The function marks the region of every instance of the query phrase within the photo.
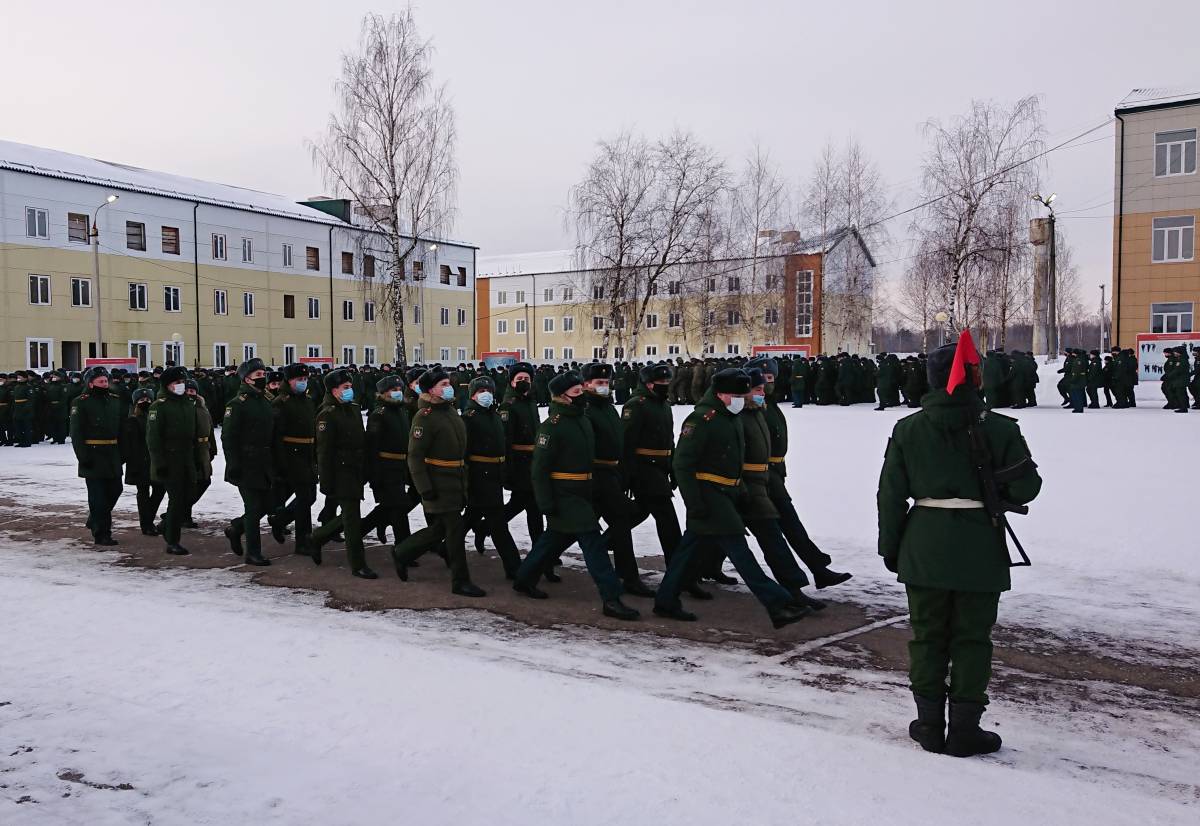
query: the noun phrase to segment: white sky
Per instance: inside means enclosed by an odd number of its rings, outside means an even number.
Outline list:
[[[858,3],[609,1],[583,4],[561,0],[425,0],[417,5],[418,23],[437,45],[436,75],[447,83],[458,112],[461,179],[458,218],[451,236],[476,243],[483,255],[560,248],[571,244],[562,222],[566,195],[599,140],[629,126],[652,136],[688,127],[735,161],[759,139],[793,180],[804,180],[822,143],[854,134],[881,168],[897,209],[913,204],[923,144],[919,124],[963,112],[973,97],[1010,101],[1028,93],[1042,94],[1050,143],[1070,137],[1109,118],[1115,103],[1133,87],[1200,84],[1196,56],[1200,5],[1182,0],[1129,2],[955,2],[862,0]],[[324,190],[303,143],[324,127],[341,52],[354,44],[363,11],[400,9],[401,2],[212,0],[202,4],[64,0],[49,4],[5,2],[0,37],[0,137],[301,198]],[[1098,141],[1049,155],[1043,189],[1058,192],[1063,230],[1076,247],[1087,303],[1111,274],[1112,126],[1085,138]],[[904,257],[907,217],[889,226],[895,243],[878,256],[885,261]]]

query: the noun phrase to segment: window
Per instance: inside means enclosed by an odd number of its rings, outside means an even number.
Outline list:
[[[183,346],[182,342],[167,341],[163,343],[163,364],[183,365]]]
[[[604,297],[604,288],[602,284],[595,284],[592,288],[592,294],[593,300],[602,300]]]
[[[645,355],[648,357],[656,357],[658,354],[657,345],[649,345],[645,347]]]
[[[319,248],[310,246],[306,248],[306,269],[310,271],[318,271],[320,268],[320,253]]]
[[[804,270],[796,272],[796,336],[801,337],[811,337],[813,333],[813,270]]]
[[[450,352],[451,352],[449,347],[441,347],[439,353],[439,360],[442,362],[450,362]]]
[[[180,288],[172,286],[164,286],[164,308],[166,312],[180,312]]]
[[[703,354],[708,355],[715,355],[715,345],[710,343],[703,346]]]
[[[550,361],[554,360],[555,356],[554,354],[555,352],[553,347],[544,348],[543,355],[543,360]]]
[[[34,370],[46,370],[51,368],[51,355],[53,351],[53,339],[37,338],[27,338],[27,369]]]
[[[1172,303],[1155,303],[1151,305],[1151,333],[1189,333],[1194,331],[1194,304],[1189,302],[1174,302]]]
[[[644,321],[646,329],[656,329],[658,326],[658,318],[657,314],[651,314],[646,314]]]
[[[418,304],[413,306],[413,318],[414,324],[419,325],[423,323],[422,318],[423,314],[421,305]]]
[[[420,261],[412,261],[412,280],[416,281],[424,279],[423,270],[423,263]]]
[[[363,360],[365,365],[374,365],[377,360],[377,351],[375,346],[364,346],[364,353]]]
[[[445,307],[441,307],[439,310],[439,322],[441,326],[449,326],[449,309]]]
[[[614,347],[614,359],[624,359],[624,347]]]
[[[86,214],[68,213],[68,241],[78,243],[87,243],[89,239],[89,219]]]
[[[574,357],[573,348],[569,347],[564,347],[562,353],[562,358],[566,361],[571,361]]]
[[[450,280],[451,272],[449,265],[439,265],[439,283],[447,285],[451,284]]]
[[[555,323],[554,318],[550,317],[543,318],[543,332],[550,333],[554,332],[555,327]]]
[[[146,251],[145,223],[126,221],[127,247],[129,249],[139,251]]]
[[[1152,261],[1158,263],[1193,260],[1194,248],[1195,222],[1194,216],[1153,218]]]
[[[680,355],[680,345],[668,345],[668,355]]]
[[[706,291],[711,293],[712,292],[716,292],[717,288],[717,277],[710,277],[706,279]]]
[[[593,347],[593,359],[602,359],[603,357],[602,352],[602,348],[598,347]]]
[[[307,303],[308,313],[308,318],[311,320],[320,319],[320,299],[315,297],[308,297]]]
[[[524,304],[526,300],[526,295],[524,290],[516,290],[515,293],[515,303],[520,304]]]
[[[650,283],[647,287],[647,293],[650,297],[657,296],[658,292],[658,286],[656,282]]]
[[[285,268],[291,268],[293,265],[293,249],[291,244],[284,243],[282,246],[282,266]]]
[[[668,326],[671,328],[678,328],[682,326],[682,313],[678,311],[673,311],[668,314]]]
[[[624,329],[625,325],[625,319],[623,314],[616,314],[614,321],[614,326],[618,329]]]
[[[1196,173],[1197,129],[1186,129],[1155,133],[1155,176],[1159,177],[1192,174]]]
[[[467,358],[467,352],[466,348],[459,347],[457,351],[457,360],[461,362],[465,362]]]
[[[456,310],[456,320],[458,326],[465,326],[466,324],[467,314],[465,309],[460,308]]]
[[[26,207],[26,231],[27,237],[38,238],[44,239],[48,238],[48,210]]]
[[[211,237],[211,256],[213,260],[226,260],[227,256],[226,249],[226,236],[222,234],[217,234],[213,233]]]
[[[257,357],[257,345],[254,343],[244,343],[243,346],[242,357],[242,361],[248,361]]]
[[[128,353],[129,357],[135,359],[139,368],[144,369],[150,367],[150,359],[149,354],[150,343],[147,341],[128,341]]]
[[[523,319],[517,319],[515,322],[515,334],[522,334],[526,332],[526,321]]]
[[[778,273],[768,273],[765,277],[765,288],[769,291],[775,290],[778,285]]]
[[[226,290],[218,289],[214,291],[214,299],[213,301],[214,315],[228,315],[227,304],[227,294]]]
[[[375,257],[370,255],[363,255],[363,278],[373,278],[375,275]]]
[[[289,365],[296,362],[296,345],[284,345],[283,350],[283,365]]]
[[[777,325],[779,322],[778,308],[766,308],[764,316],[764,323],[768,325]]]
[[[507,304],[507,291],[499,291],[497,294],[497,304],[502,305]]]
[[[147,285],[144,283],[128,283],[129,303],[129,309],[140,311],[144,311],[148,309],[147,296]]]
[[[241,245],[242,248],[241,257],[242,262],[247,263],[252,263],[253,259],[253,244],[251,238],[242,238]]]
[[[321,345],[308,344],[306,347],[307,358],[320,358],[322,355],[322,349]]]
[[[423,351],[422,346],[418,345],[413,347],[413,355],[412,359],[414,363],[419,363],[423,362]]]
[[[355,347],[351,346],[343,345],[342,350],[342,364],[347,365],[355,363]]]
[[[706,324],[710,327],[716,324],[716,315],[714,311],[709,311],[706,315]]]
[[[554,292],[553,288],[544,289],[544,303],[549,303],[553,302],[554,298]]]
[[[343,321],[353,321],[354,317],[354,304],[352,300],[343,300]]]
[[[31,275],[29,277],[29,303],[33,305],[50,305],[51,301],[50,284],[50,277],[46,275]]]
[[[343,251],[341,254],[341,270],[342,274],[354,274],[354,256],[353,252],[347,252]]]
[[[285,319],[295,319],[295,296],[291,294],[285,294],[283,297],[283,315]]]
[[[598,331],[603,330],[605,325],[605,320],[603,316],[594,315],[592,318],[593,324],[593,330]]]
[[[365,323],[375,323],[375,302],[369,300],[364,302],[364,306],[363,319]]]
[[[245,317],[255,316],[255,296],[253,292],[243,292],[243,313]]]
[[[72,299],[71,303],[73,307],[92,307],[91,294],[91,279],[74,277],[71,280]]]
[[[727,326],[733,326],[741,323],[741,318],[740,311],[736,310],[728,310],[726,316],[726,322]]]
[[[573,289],[569,287],[563,287],[562,290],[562,300],[565,302],[569,302],[573,300]]]
[[[679,295],[681,292],[681,281],[670,281],[668,284],[668,295]]]
[[[179,255],[180,251],[179,229],[177,227],[161,226],[161,250],[164,254]]]
[[[727,355],[740,355],[740,345],[736,343],[731,343],[727,345]]]
[[[506,334],[508,330],[508,325],[507,320],[502,319],[497,321],[497,334]]]
[[[459,266],[457,273],[457,286],[463,287],[467,286],[467,273],[466,268]]]
[[[213,364],[215,367],[222,368],[226,366],[228,362],[228,344],[224,343],[214,343],[213,348]]]
[[[727,278],[727,288],[729,292],[739,292],[741,289],[741,277],[731,276]]]
[[[574,331],[574,316],[564,316],[562,319],[562,331],[565,333],[569,333]]]

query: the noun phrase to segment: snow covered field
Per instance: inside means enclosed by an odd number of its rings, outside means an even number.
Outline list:
[[[1012,693],[999,686],[987,719],[1005,736],[1006,749],[992,757],[963,761],[921,753],[905,736],[911,714],[903,674],[860,661],[832,662],[808,656],[809,645],[781,658],[687,642],[569,628],[535,630],[481,611],[345,612],[326,608],[319,594],[253,586],[240,572],[124,569],[86,545],[18,536],[0,541],[0,824],[604,823],[646,820],[661,823],[1195,823],[1200,805],[1200,575],[1197,571],[1192,477],[1200,463],[1200,417],[1162,412],[1155,385],[1143,385],[1138,410],[1062,412],[1044,375],[1039,409],[1016,412],[1046,482],[1030,516],[1013,520],[1035,566],[1018,572],[1000,607],[1005,633],[1109,660],[1174,670],[1191,688],[1173,697],[1115,683],[1041,680]],[[829,596],[870,606],[882,617],[903,614],[903,593],[875,556],[875,486],[887,435],[901,412],[858,407],[791,410],[790,486],[812,535],[854,579]],[[22,452],[5,448],[0,494],[48,515],[78,506],[83,494],[68,447],[39,446]],[[232,513],[237,492],[218,481],[196,511],[201,521]],[[636,534],[641,554],[658,553],[652,524]],[[128,525],[134,502],[129,488],[119,506]]]

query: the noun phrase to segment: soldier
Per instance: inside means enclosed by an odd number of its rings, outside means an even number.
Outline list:
[[[593,505],[592,477],[595,457],[595,441],[591,423],[585,415],[582,378],[577,372],[566,372],[555,377],[551,384],[553,399],[549,417],[539,428],[533,460],[533,481],[540,510],[548,515],[549,525],[519,568],[513,586],[514,590],[536,599],[545,599],[548,595],[537,587],[539,579],[570,544],[578,543],[583,553],[586,566],[601,595],[603,615],[623,620],[637,620],[641,614],[621,601],[621,584],[609,558]]]
[[[674,455],[673,468],[687,511],[687,529],[658,589],[654,609],[655,615],[692,622],[697,616],[682,608],[679,596],[702,545],[710,544],[730,559],[748,587],[766,608],[775,628],[799,621],[808,611],[792,606],[792,594],[766,576],[752,554],[745,539],[745,525],[737,511],[737,504],[744,494],[741,483],[745,454],[745,440],[737,415],[742,411],[751,379],[743,369],[730,368],[715,374],[709,391],[685,421],[680,434],[680,447]]]
[[[462,418],[466,428],[467,452],[467,524],[485,523],[487,532],[492,538],[508,579],[513,579],[521,560],[504,515],[503,481],[507,452],[507,443],[504,424],[495,411],[495,384],[490,377],[476,377],[469,382],[464,392],[471,397]]]
[[[153,400],[153,391],[148,388],[142,388],[134,391],[130,413],[123,420],[120,440],[121,458],[125,465],[125,484],[135,487],[137,507],[141,531],[145,536],[159,536],[160,532],[155,525],[155,518],[165,493],[164,487],[150,479],[150,458],[146,437],[148,411]]]
[[[13,413],[12,411],[13,440],[18,448],[28,448],[32,445],[36,397],[30,381],[29,371],[16,371],[17,380],[12,392]],[[105,377],[105,385],[107,388],[107,371]]]
[[[398,578],[406,582],[408,565],[426,552],[437,549],[444,541],[452,579],[452,593],[469,597],[483,597],[487,594],[471,581],[464,546],[466,524],[463,515],[466,493],[465,459],[467,446],[466,427],[454,404],[454,389],[449,375],[439,368],[432,368],[422,375],[419,384],[421,390],[420,409],[413,423],[407,453],[410,476],[420,495],[427,526],[396,544],[391,551]]]
[[[1098,391],[1105,384],[1104,377],[1104,368],[1101,362],[1099,350],[1091,350],[1087,364],[1086,383],[1085,387],[1088,400],[1088,409],[1099,409],[1099,402]]]
[[[284,375],[282,371],[273,369],[267,372],[267,380],[264,392],[264,396],[268,402],[273,402],[279,393],[284,380]]]
[[[976,391],[980,384],[978,357],[966,331],[957,344],[938,348],[927,361],[932,392],[924,400],[922,410],[897,422],[886,450],[878,491],[879,553],[906,588],[913,638],[909,646],[911,686],[918,715],[910,726],[910,736],[928,751],[964,756],[995,752],[1002,744],[999,736],[978,726],[988,701],[986,691],[991,671],[991,630],[996,619],[1000,593],[1011,588],[1005,531],[984,509],[982,485],[975,468],[977,458],[994,466],[1004,501],[1020,505],[1034,500],[1042,485],[1017,421],[983,409]],[[975,429],[988,457],[972,451],[968,427]],[[950,706],[948,735],[946,729],[947,676]]]
[[[186,370],[181,367],[173,367],[163,371],[161,383],[162,390],[151,406],[147,418],[147,442],[151,466],[151,480],[164,486],[168,502],[162,530],[167,545],[166,553],[173,555],[185,555],[189,553],[180,543],[183,524],[194,500],[197,472],[195,457],[196,439],[196,419],[193,401],[186,396]]]
[[[217,456],[217,450],[212,417],[204,398],[200,393],[198,382],[189,378],[185,383],[185,394],[193,400],[196,417],[196,441],[195,456],[197,471],[197,481],[192,502],[189,506],[184,522],[184,526],[193,529],[198,527],[194,520],[193,509],[211,485],[212,473],[212,460]]]
[[[366,477],[366,436],[361,409],[354,401],[353,373],[344,367],[325,373],[323,380],[327,395],[317,415],[316,426],[316,450],[320,490],[339,512],[302,540],[297,529],[297,553],[310,556],[318,566],[323,562],[322,546],[338,534],[344,535],[348,564],[354,577],[372,580],[379,577],[366,563],[361,520],[361,504]]]
[[[304,547],[303,541],[312,533],[311,509],[316,500],[317,469],[315,442],[315,421],[317,405],[308,394],[311,369],[303,363],[292,363],[283,368],[284,381],[271,405],[273,422],[271,435],[274,509],[267,519],[273,538],[281,545],[286,539],[287,527],[294,519],[296,523],[295,552],[300,553]]]
[[[265,366],[261,359],[255,358],[242,362],[236,373],[241,381],[236,394],[226,405],[222,430],[222,444],[226,461],[225,480],[238,488],[243,505],[243,513],[232,520],[224,532],[234,554],[242,556],[244,539],[245,563],[257,566],[268,566],[271,562],[262,555],[260,523],[271,511],[274,504],[271,497],[274,474],[272,466],[272,431],[274,420],[271,404],[265,396],[267,378]]]
[[[119,544],[112,537],[112,511],[121,494],[122,465],[120,447],[121,415],[119,401],[110,393],[108,372],[102,365],[88,369],[83,376],[87,390],[78,397],[71,410],[69,430],[73,449],[77,459],[79,477],[85,479],[89,512],[87,525],[96,545],[113,546]]]
[[[8,374],[0,373],[0,446],[9,446],[13,443],[11,437],[12,415],[12,388],[10,382],[13,378]]]
[[[808,388],[811,372],[809,361],[805,356],[799,356],[792,359],[791,397],[793,408],[802,408],[808,397]]]
[[[410,484],[407,462],[408,443],[411,422],[405,402],[404,383],[400,376],[385,375],[376,384],[376,405],[368,417],[366,454],[367,476],[377,506],[363,520],[362,531],[364,536],[375,530],[380,543],[385,543],[387,527],[392,527],[395,542],[400,542],[411,534],[407,516],[415,504],[408,491]]]
[[[534,442],[540,418],[536,405],[531,397],[531,380],[533,369],[529,363],[517,362],[510,369],[507,394],[499,409],[499,416],[505,427],[507,444],[505,470],[506,486],[511,492],[505,511],[506,523],[524,510],[531,543],[536,541],[543,531],[543,514],[538,510],[531,479],[531,471]],[[475,545],[477,549],[481,549],[485,532],[476,527]]]
[[[46,416],[46,433],[54,444],[64,444],[68,434],[69,402],[67,395],[67,385],[64,380],[65,374],[59,371],[54,371],[47,374],[47,384],[45,390]]]
[[[1192,410],[1200,410],[1200,347],[1192,347],[1193,359],[1193,363],[1188,387],[1193,399]]]

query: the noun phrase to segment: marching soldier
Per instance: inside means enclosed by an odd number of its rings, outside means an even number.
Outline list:
[[[362,532],[365,536],[375,529],[380,543],[386,542],[386,529],[392,527],[395,542],[399,542],[411,535],[407,516],[415,505],[408,491],[410,484],[407,461],[408,440],[411,428],[411,421],[404,400],[405,385],[400,376],[386,374],[376,385],[376,405],[369,416],[367,427],[367,479],[371,486],[376,506],[363,520]]]
[[[47,384],[45,390],[46,416],[46,435],[56,444],[64,444],[68,434],[69,402],[67,395],[67,385],[64,381],[64,374],[58,371],[47,373]]]
[[[0,373],[0,446],[9,446],[13,443],[11,437],[12,415],[12,388],[10,384],[12,378],[9,374]]]
[[[119,543],[112,538],[112,511],[121,493],[122,465],[120,447],[121,418],[119,400],[110,392],[108,371],[102,365],[87,369],[83,377],[87,388],[76,400],[70,414],[70,437],[78,465],[78,476],[85,479],[89,512],[87,526],[98,546],[114,546]]]
[[[217,450],[212,415],[200,390],[198,382],[190,378],[185,383],[186,395],[193,400],[196,417],[196,441],[195,456],[197,471],[197,481],[192,502],[187,511],[184,525],[189,528],[197,528],[193,515],[193,509],[211,485],[212,473],[212,460],[217,456]]]
[[[506,459],[506,441],[504,424],[494,410],[495,385],[490,377],[478,377],[470,381],[465,391],[471,397],[462,419],[466,427],[467,445],[467,523],[483,522],[492,537],[508,579],[513,579],[521,559],[504,517],[503,470]]]
[[[159,397],[151,406],[147,416],[147,445],[150,456],[152,482],[157,482],[164,486],[168,502],[162,532],[167,545],[166,554],[185,555],[189,553],[180,543],[183,524],[194,500],[197,472],[195,457],[196,437],[196,419],[193,401],[186,396],[186,369],[172,366],[163,372]]]
[[[276,478],[274,487],[277,508],[268,519],[273,538],[281,544],[286,540],[287,525],[296,520],[295,551],[300,554],[313,530],[311,510],[316,498],[317,466],[315,446],[317,405],[308,394],[310,371],[306,364],[294,363],[284,367],[284,382],[272,405],[273,426],[272,431],[273,468]]]
[[[439,368],[433,368],[422,375],[419,384],[421,390],[420,409],[413,423],[407,453],[410,476],[420,495],[427,526],[396,544],[391,551],[398,577],[406,582],[410,563],[426,552],[439,548],[444,540],[452,579],[452,593],[469,597],[483,597],[487,594],[471,581],[465,551],[466,524],[463,516],[466,494],[465,460],[467,444],[466,427],[454,403],[454,389],[449,375]]]
[[[592,425],[584,413],[583,380],[578,373],[572,371],[557,375],[549,384],[553,399],[549,417],[539,428],[533,460],[533,481],[539,508],[548,515],[549,525],[518,570],[513,589],[534,599],[545,599],[548,595],[537,587],[538,581],[567,547],[577,542],[583,552],[585,563],[601,594],[603,615],[623,620],[637,620],[641,614],[621,601],[621,584],[609,558],[593,505],[592,475],[595,464],[595,443]]]
[[[930,354],[928,369],[931,392],[923,401],[923,409],[897,422],[888,445],[879,482],[879,554],[906,587],[913,638],[910,644],[910,680],[918,715],[910,726],[910,736],[927,750],[961,757],[994,752],[1001,747],[1001,737],[978,726],[988,700],[986,692],[991,672],[991,629],[996,619],[1000,593],[1011,588],[1005,530],[984,508],[984,492],[975,462],[989,462],[995,469],[1003,500],[1020,505],[1035,499],[1042,483],[1016,420],[984,409],[976,391],[980,385],[979,360],[966,330],[957,344],[944,346]],[[975,430],[983,451],[973,449],[969,427]],[[946,729],[947,677],[950,707],[948,735]]]
[[[529,363],[519,362],[510,367],[509,389],[499,409],[499,416],[505,427],[508,448],[505,467],[506,486],[511,493],[505,511],[506,522],[510,521],[521,512],[525,511],[528,531],[531,542],[535,542],[543,531],[544,521],[533,493],[531,469],[535,437],[541,421],[537,407],[531,396],[533,368]],[[476,548],[482,547],[482,534],[476,530]]]
[[[18,448],[28,448],[32,445],[36,397],[29,376],[29,371],[16,371],[17,380],[12,392],[12,421],[13,431],[12,438]],[[105,387],[107,388],[108,375],[106,371],[105,375]]]
[[[271,404],[266,397],[267,374],[262,359],[254,358],[241,363],[236,371],[240,381],[235,396],[225,405],[222,444],[226,461],[225,480],[237,487],[243,504],[243,513],[232,520],[224,532],[234,554],[241,556],[243,538],[246,565],[268,566],[271,562],[262,555],[260,522],[272,509],[271,493],[273,477],[271,455],[273,417]]]
[[[148,413],[154,394],[150,388],[140,388],[134,392],[130,413],[123,420],[120,442],[121,455],[125,465],[125,484],[135,487],[141,534],[148,536],[159,536],[160,532],[155,525],[155,518],[165,493],[163,486],[153,481],[150,474],[150,458],[146,436]]]

